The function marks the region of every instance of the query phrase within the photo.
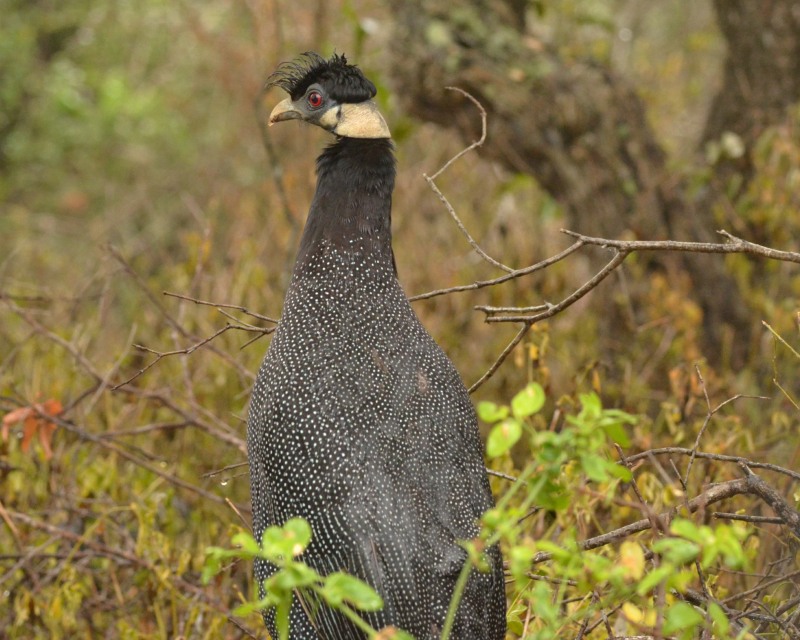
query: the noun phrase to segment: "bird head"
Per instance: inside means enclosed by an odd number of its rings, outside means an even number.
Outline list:
[[[391,138],[387,124],[372,99],[377,93],[375,85],[367,79],[358,67],[347,63],[346,56],[335,54],[328,60],[313,52],[306,52],[294,61],[282,63],[267,81],[267,87],[278,86],[289,93],[289,97],[280,102],[272,111],[268,122],[270,126],[278,122],[297,119],[316,125],[340,137],[363,138]]]

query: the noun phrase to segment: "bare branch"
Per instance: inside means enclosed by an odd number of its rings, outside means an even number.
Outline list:
[[[471,284],[435,290],[409,297],[409,301],[413,302],[448,294],[475,290],[487,287],[495,286],[517,278],[525,276],[548,267],[562,260],[582,247],[585,243],[578,241],[563,251],[547,259],[525,268],[516,270],[508,274],[494,279],[482,281],[477,281]]]
[[[501,263],[487,254],[472,237],[448,200],[438,188],[431,177],[423,174],[423,176],[432,190],[441,201],[461,232],[475,252],[488,263],[500,269],[509,273],[514,273],[514,269]]]
[[[724,462],[741,463],[746,465],[750,468],[759,468],[771,471],[788,476],[800,482],[800,473],[769,463],[753,461],[742,457],[696,451],[694,456],[697,458],[707,459]],[[628,461],[632,462],[648,458],[651,456],[675,454],[684,455],[692,455],[692,449],[677,447],[666,447],[662,448],[652,449],[628,457]]]
[[[547,306],[546,310],[533,315],[490,316],[485,319],[486,323],[511,322],[523,322],[530,325],[553,316],[559,313],[576,302],[593,289],[617,268],[627,258],[628,252],[620,251],[606,265],[587,282],[557,304]]]
[[[748,479],[738,479],[715,485],[688,502],[689,509],[692,513],[706,506],[734,496],[749,493]],[[579,543],[579,547],[583,550],[589,550],[608,545],[650,528],[652,524],[650,518],[646,518]],[[668,530],[670,521],[686,506],[682,504],[666,512],[654,516],[663,530]],[[532,562],[536,564],[550,560],[553,555],[548,552],[538,552]],[[627,460],[632,461],[632,457]]]
[[[487,114],[480,102],[467,92],[457,87],[446,87],[446,89],[459,92],[471,101],[479,110],[481,117],[482,129],[481,138],[459,152],[449,160],[437,171],[431,176],[423,174],[424,179],[443,204],[461,232],[475,252],[488,263],[502,270],[510,273],[515,270],[501,263],[487,254],[472,237],[448,200],[435,184],[435,180],[456,161],[467,153],[481,146],[486,139],[487,125]]]
[[[435,180],[457,160],[469,152],[483,145],[486,139],[487,131],[487,114],[481,103],[468,92],[458,87],[450,86],[446,86],[445,90],[455,91],[461,94],[473,103],[479,111],[481,118],[482,131],[479,140],[475,141],[459,152],[449,160],[428,179],[431,181]]]
[[[626,241],[592,237],[561,228],[561,232],[583,242],[588,245],[594,245],[628,252],[641,251],[668,251],[710,253],[741,253],[763,257],[774,260],[800,264],[800,253],[777,250],[740,239],[723,230],[716,232],[731,241],[726,243],[683,242],[670,240],[660,241]]]
[[[712,512],[712,517],[721,520],[730,520],[748,522],[756,524],[784,524],[783,519],[778,517],[756,516],[740,514],[720,512]]]
[[[525,323],[520,329],[516,335],[486,372],[474,383],[469,387],[468,391],[470,394],[475,391],[489,379],[491,378],[514,349],[529,331],[531,327],[531,323]]]
[[[701,384],[707,408],[707,413],[703,423],[697,435],[687,467],[683,483],[684,487],[688,485],[690,472],[692,467],[703,435],[713,416],[726,405],[740,398],[744,397],[740,393],[724,401],[715,408],[712,409],[706,385],[701,373],[699,365],[695,364],[695,370]],[[746,396],[747,397],[767,400],[768,398],[761,396]]]
[[[180,299],[195,303],[195,304],[220,308],[237,310],[247,315],[266,322],[277,324],[278,320],[252,311],[245,307],[240,305],[212,302],[199,299],[189,296],[177,293],[166,291],[162,291],[163,295]]]
[[[253,327],[249,325],[234,324],[228,323],[216,331],[211,335],[185,348],[162,352],[139,344],[133,345],[137,349],[155,355],[155,359],[142,368],[137,372],[126,380],[115,385],[111,390],[117,390],[127,385],[145,373],[163,359],[170,356],[181,355],[188,355],[209,343],[216,338],[230,330],[236,330],[257,333],[259,337],[271,333],[275,331],[275,327],[263,328]]]
[[[800,513],[793,509],[788,503],[779,493],[751,471],[745,463],[739,463],[740,468],[745,472],[749,485],[750,492],[758,496],[769,505],[772,510],[777,514],[792,531],[795,537],[800,539]]]

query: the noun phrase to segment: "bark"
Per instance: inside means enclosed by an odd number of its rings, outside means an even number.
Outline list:
[[[723,84],[712,104],[703,136],[704,141],[718,139],[726,131],[734,132],[742,138],[747,149],[769,127],[786,119],[786,110],[800,99],[800,3],[796,0],[768,0],[761,2],[746,0],[713,0],[719,27],[728,45],[728,52],[724,66]]]
[[[403,63],[392,66],[393,80],[404,108],[417,117],[459,130],[467,141],[475,138],[477,123],[472,105],[442,87],[458,85],[479,99],[489,114],[489,138],[481,153],[513,170],[531,174],[565,208],[566,226],[591,236],[717,241],[712,211],[713,193],[693,202],[683,182],[667,168],[666,157],[647,122],[644,106],[630,81],[594,60],[566,60],[525,30],[525,3],[512,0],[469,0],[456,6],[445,0],[413,0],[388,4],[395,17],[394,56]],[[797,1],[716,0],[721,28],[730,45],[723,85],[706,128],[704,142],[728,130],[739,132],[747,142],[781,115],[796,96],[798,81]],[[670,264],[671,257],[654,256],[649,266],[673,271],[676,265],[691,276],[692,294],[703,311],[705,355],[718,363],[728,326],[738,337],[733,342],[734,363],[742,363],[755,320],[750,316],[733,280],[716,256],[685,256]],[[603,329],[610,333],[630,330],[614,318]],[[753,74],[753,84],[741,82]]]
[[[717,22],[728,46],[723,72],[723,84],[712,102],[701,143],[705,144],[718,142],[730,134],[735,134],[741,142],[742,155],[733,157],[723,156],[717,164],[710,196],[727,189],[730,193],[731,178],[737,176],[739,188],[733,197],[744,192],[754,172],[752,152],[758,138],[769,128],[786,121],[788,109],[800,100],[800,3],[796,0],[772,0],[761,2],[745,0],[713,0]],[[737,218],[731,225],[736,225],[755,242],[768,244],[771,240],[757,224],[747,224]]]

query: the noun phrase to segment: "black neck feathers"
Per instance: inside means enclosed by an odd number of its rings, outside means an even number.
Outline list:
[[[370,255],[374,258],[393,261],[391,245],[391,201],[395,177],[395,159],[391,139],[365,139],[341,138],[326,149],[317,160],[317,188],[310,209],[300,246],[296,268],[302,268],[306,258],[316,250],[331,248],[347,253]]]

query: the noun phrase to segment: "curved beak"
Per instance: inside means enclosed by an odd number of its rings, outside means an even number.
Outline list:
[[[275,106],[269,117],[268,123],[269,127],[278,122],[294,119],[300,119],[303,117],[302,113],[295,108],[290,98],[286,98]]]

